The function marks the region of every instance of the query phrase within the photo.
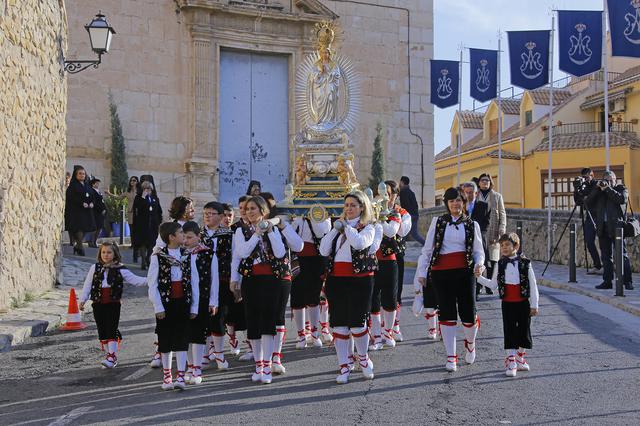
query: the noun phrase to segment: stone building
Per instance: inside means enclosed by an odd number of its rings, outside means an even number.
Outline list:
[[[49,288],[54,284],[56,273],[56,254],[59,248],[64,206],[63,194],[64,184],[67,85],[60,62],[67,39],[67,19],[63,0],[0,0],[0,61],[2,68],[0,75],[0,186],[0,311],[20,303],[27,293],[36,294]]]
[[[82,56],[90,51],[83,27],[100,8],[117,33],[99,71],[87,71],[69,78],[67,169],[79,163],[108,184],[110,177],[110,135],[109,94],[117,106],[123,126],[129,175],[153,174],[164,207],[175,194],[189,193],[201,207],[204,200],[235,201],[236,196],[243,193],[250,179],[258,179],[281,200],[285,182],[290,181],[293,137],[298,129],[295,112],[295,71],[305,55],[313,51],[313,25],[323,20],[336,20],[342,31],[336,44],[340,53],[351,58],[362,78],[362,109],[360,123],[353,136],[356,158],[355,169],[360,182],[368,181],[376,122],[380,121],[385,129],[384,147],[388,177],[409,176],[419,200],[422,192],[425,206],[433,203],[433,114],[428,95],[427,60],[433,56],[433,0],[367,0],[361,1],[293,0],[68,0],[71,55]]]

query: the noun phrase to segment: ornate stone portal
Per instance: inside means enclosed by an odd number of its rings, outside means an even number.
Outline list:
[[[294,163],[294,183],[286,186],[285,193],[287,197],[279,207],[282,211],[298,215],[306,214],[310,207],[316,204],[322,204],[332,214],[338,214],[342,211],[343,199],[345,194],[359,187],[354,171],[353,162],[354,158],[350,136],[356,127],[360,110],[360,79],[349,59],[335,52],[333,46],[336,39],[337,28],[333,22],[323,22],[315,25],[316,51],[306,56],[296,72],[296,111],[301,130],[294,136],[293,145],[295,150]]]

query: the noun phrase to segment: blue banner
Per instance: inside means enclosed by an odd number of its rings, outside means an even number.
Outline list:
[[[459,61],[437,60],[431,60],[431,103],[440,108],[446,108],[458,104],[459,98]]]
[[[511,77],[511,83],[516,86],[529,90],[533,90],[549,83],[549,52],[550,30],[542,30],[540,31],[512,31],[508,32]]]
[[[609,25],[611,34],[612,48],[612,56],[640,57],[640,0],[608,0]]]
[[[559,58],[559,68],[572,75],[580,77],[600,70],[602,65],[602,11],[558,11]]]
[[[474,49],[470,49],[470,94],[472,98],[481,102],[485,102],[497,98],[497,70],[498,52],[494,50]]]

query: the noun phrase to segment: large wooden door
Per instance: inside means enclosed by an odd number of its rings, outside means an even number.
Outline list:
[[[219,146],[220,170],[220,201],[235,203],[239,195],[244,194],[250,180],[257,180],[261,182],[263,191],[271,191],[278,200],[282,200],[284,187],[289,175],[288,130],[288,60],[287,56],[269,55],[223,50],[220,56],[220,142]]]

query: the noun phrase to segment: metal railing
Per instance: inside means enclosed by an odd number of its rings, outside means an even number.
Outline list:
[[[579,123],[564,123],[559,125],[553,126],[553,136],[560,135],[586,133],[597,133],[604,132],[603,125],[599,122],[581,122]],[[614,122],[610,124],[609,131],[613,133],[627,133],[634,132],[634,124],[630,122]]]

